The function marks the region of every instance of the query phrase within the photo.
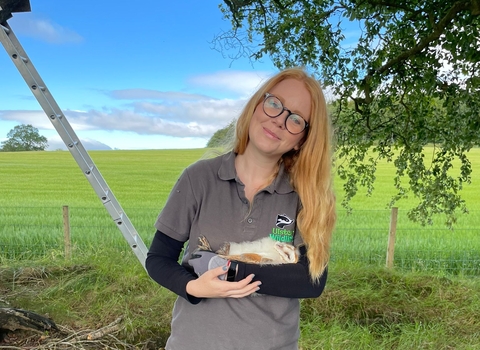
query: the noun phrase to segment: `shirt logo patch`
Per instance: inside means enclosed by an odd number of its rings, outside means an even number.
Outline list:
[[[294,220],[290,218],[285,214],[278,214],[277,217],[276,222],[276,226],[282,229],[286,228],[284,227],[290,225],[294,222]]]
[[[293,224],[294,220],[290,218],[285,214],[278,214],[276,219],[276,223],[271,232],[270,237],[274,240],[278,241],[293,244],[294,230],[292,229],[286,229],[285,227]]]

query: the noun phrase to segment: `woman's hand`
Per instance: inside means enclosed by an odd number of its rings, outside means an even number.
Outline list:
[[[259,280],[252,283],[254,276],[253,273],[241,281],[235,282],[228,282],[220,279],[219,277],[226,274],[224,267],[218,267],[207,271],[198,278],[187,283],[186,292],[191,295],[200,298],[241,298],[249,295],[259,290],[261,283]]]
[[[225,266],[228,270],[229,262],[227,259],[222,258],[214,252],[201,250],[196,250],[191,254],[191,258],[188,260],[188,264],[194,268],[195,273],[199,276],[203,275],[207,271],[215,268],[221,266]],[[223,280],[227,279],[225,274],[218,277]]]

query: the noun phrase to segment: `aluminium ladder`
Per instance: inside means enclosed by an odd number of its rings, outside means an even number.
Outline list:
[[[17,68],[39,103],[88,180],[108,212],[144,268],[146,257],[148,250],[119,203],[107,185],[107,184],[72,128],[66,117],[62,112],[52,96],[5,19],[3,23],[0,20],[0,40]],[[10,18],[9,14],[1,13],[5,8],[2,4],[5,0],[0,5],[0,18]]]

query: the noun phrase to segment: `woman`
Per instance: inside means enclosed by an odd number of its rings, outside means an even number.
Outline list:
[[[155,281],[179,295],[173,310],[171,335],[166,346],[167,350],[257,349],[298,350],[300,298],[319,297],[326,283],[330,240],[336,217],[331,175],[331,128],[322,91],[317,81],[302,69],[293,68],[282,71],[270,79],[252,96],[238,119],[233,151],[216,158],[198,161],[183,172],[155,224],[157,230],[147,257],[146,268]],[[217,259],[218,267],[210,266],[215,253],[195,252],[198,236],[206,236],[214,252],[226,242],[252,241],[269,236],[276,240],[301,246],[299,263],[276,265],[256,265]],[[181,264],[177,263],[185,241],[190,241]]]

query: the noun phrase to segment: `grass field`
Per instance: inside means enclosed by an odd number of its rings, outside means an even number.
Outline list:
[[[96,247],[106,244],[126,247],[123,238],[69,152],[44,152],[0,153],[0,191],[2,195],[0,203],[0,245],[3,249],[3,258],[27,258],[31,256],[46,254],[51,250],[57,250],[63,241],[62,206],[68,205],[70,209],[70,223],[73,243],[77,248]],[[205,155],[205,149],[188,150],[112,151],[90,152],[92,158],[140,235],[148,246],[153,236],[153,224],[177,178],[185,167]],[[463,194],[471,213],[460,217],[453,231],[445,227],[441,216],[436,217],[434,226],[424,226],[410,222],[406,217],[406,213],[415,203],[413,197],[398,203],[399,210],[395,257],[396,265],[404,269],[444,271],[449,273],[480,274],[480,239],[478,233],[480,226],[480,202],[477,195],[480,191],[480,181],[476,181],[474,172],[474,181],[464,189]],[[352,200],[353,213],[349,214],[342,208],[338,207],[338,220],[332,248],[332,261],[357,261],[384,265],[391,212],[386,206],[394,192],[392,179],[394,172],[392,164],[379,164],[374,194],[368,198],[363,191]],[[473,169],[480,169],[480,149],[474,149],[470,155]],[[341,180],[336,180],[336,192],[340,203],[342,196]]]
[[[85,178],[68,152],[0,153],[0,306],[17,307],[49,315],[64,330],[36,336],[17,336],[16,341],[6,344],[7,348],[66,349],[162,349],[168,336],[174,295],[154,283],[145,273]],[[300,349],[406,349],[480,349],[480,288],[479,271],[480,253],[478,192],[480,184],[476,180],[463,191],[471,213],[459,218],[459,223],[453,231],[445,229],[439,217],[434,226],[422,227],[406,220],[404,213],[414,203],[412,199],[400,203],[395,262],[396,269],[384,269],[390,212],[385,207],[393,193],[391,165],[386,164],[379,167],[375,192],[371,198],[360,194],[351,202],[354,210],[350,216],[339,207],[339,217],[332,249],[332,261],[326,290],[319,299],[302,300]],[[161,151],[114,151],[90,152],[93,159],[148,247],[153,235],[153,222],[164,204],[172,186],[184,167],[201,157],[206,150],[165,150]],[[110,323],[119,317],[124,318],[120,330],[95,342],[73,341],[77,335],[84,335]],[[70,223],[74,247],[72,260],[64,260],[62,208],[66,204],[70,209]],[[480,169],[480,151],[474,150],[471,157],[474,169]],[[337,195],[341,199],[341,183],[337,181]]]

